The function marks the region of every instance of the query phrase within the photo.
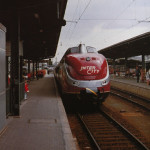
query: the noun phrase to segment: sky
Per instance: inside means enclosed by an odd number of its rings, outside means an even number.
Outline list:
[[[69,47],[73,47],[78,45],[82,43],[88,46],[92,46],[99,50],[120,42],[125,40],[150,31],[150,0],[68,0],[68,1],[64,18],[66,21],[66,26],[62,27],[55,57],[53,59],[54,63],[56,61],[58,62]]]

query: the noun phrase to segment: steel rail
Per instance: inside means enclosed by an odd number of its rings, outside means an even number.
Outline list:
[[[113,118],[110,116],[105,112],[101,110],[100,109],[100,113],[107,119],[116,126],[117,126],[118,129],[123,133],[124,133],[124,135],[130,139],[139,149],[145,150],[149,150],[149,148],[145,145],[130,132],[124,127]],[[99,145],[96,141],[94,137],[88,127],[83,119],[83,118],[78,112],[78,115],[77,115],[80,121],[88,134],[90,138],[94,144],[96,148],[96,149],[101,150],[100,146]]]
[[[145,145],[138,139],[130,132],[124,127],[113,118],[105,112],[101,110],[100,112],[104,114],[103,115],[116,125],[117,125],[118,129],[119,127],[121,131],[125,133],[125,135],[129,137],[139,148],[140,149],[145,150],[149,150],[149,148]]]
[[[77,115],[77,116],[82,124],[84,128],[88,134],[88,135],[92,142],[93,147],[94,145],[95,150],[101,150],[100,146],[98,144],[92,134],[84,121],[82,117],[78,112]]]
[[[146,104],[144,105],[139,103],[135,101],[131,98],[128,98],[120,94],[110,91],[110,93],[123,99],[136,105],[143,108],[144,109],[148,111],[150,111],[150,110],[149,106],[148,108]],[[140,100],[141,98],[131,94],[130,92],[131,97],[139,98]],[[119,90],[117,91],[122,92],[125,94],[130,94],[128,92],[124,92],[124,91]],[[142,99],[143,100],[147,102],[147,100],[143,98]],[[117,90],[116,88],[115,90]]]
[[[147,102],[148,103],[150,103],[150,99],[145,98],[141,96],[131,92],[123,90],[120,89],[115,87],[111,87],[112,90],[116,90],[121,92],[125,94],[128,94],[136,98],[139,98]]]

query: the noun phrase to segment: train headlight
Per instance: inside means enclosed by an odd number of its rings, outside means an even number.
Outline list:
[[[107,84],[107,81],[105,79],[102,83],[103,86]]]
[[[78,81],[74,81],[73,84],[75,86],[79,86],[80,83]]]

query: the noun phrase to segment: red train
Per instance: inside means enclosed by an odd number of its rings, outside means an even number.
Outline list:
[[[77,47],[72,47],[68,49],[62,58],[60,62],[56,67],[54,73],[56,80],[59,84],[62,92],[64,94],[73,94],[77,95],[80,99],[85,98],[89,98],[93,101],[95,100],[101,103],[108,95],[110,91],[109,69],[106,59],[103,55],[97,53],[96,49],[93,47],[83,45],[85,44],[81,44]]]

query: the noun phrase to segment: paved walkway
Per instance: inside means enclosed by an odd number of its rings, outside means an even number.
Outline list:
[[[0,136],[0,150],[75,150],[75,147],[70,129],[63,105],[61,100],[57,92],[53,75],[52,74],[46,76],[39,80],[35,80],[30,83],[29,88],[30,92],[28,96],[28,100],[24,101],[21,107],[20,117],[8,119],[8,123],[4,131]]]

